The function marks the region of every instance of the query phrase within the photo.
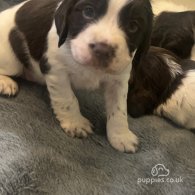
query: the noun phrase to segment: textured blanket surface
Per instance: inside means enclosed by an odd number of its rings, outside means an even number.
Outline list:
[[[114,150],[109,144],[106,139],[105,130],[105,113],[101,93],[79,91],[77,95],[80,101],[82,113],[93,122],[95,129],[95,134],[86,139],[73,139],[65,135],[54,116],[49,101],[48,94],[45,87],[38,86],[27,82],[20,81],[20,92],[17,97],[13,98],[0,97],[0,195],[8,194],[12,195],[19,194],[23,195],[34,194],[64,195],[69,194],[109,194],[113,195],[126,194],[163,194],[184,194],[195,194],[195,134],[187,130],[175,127],[170,123],[160,118],[153,116],[148,116],[138,119],[129,118],[129,127],[136,133],[140,140],[140,144],[139,151],[135,154],[124,154]],[[164,177],[153,176],[151,172],[152,168],[158,164],[163,164],[169,171],[169,175]],[[158,182],[151,184],[146,184],[146,179],[171,178],[181,178],[183,179],[180,183]],[[143,178],[142,182],[139,181]]]
[[[95,134],[86,139],[73,139],[67,136],[60,127],[52,111],[46,87],[19,80],[20,92],[15,98],[0,97],[0,195],[75,195],[79,194],[84,195],[99,194],[122,195],[151,195],[155,194],[160,195],[191,195],[195,194],[195,134],[190,131],[175,126],[170,122],[154,116],[146,116],[139,119],[133,119],[129,117],[129,127],[139,138],[140,142],[139,151],[135,154],[123,154],[113,149],[109,144],[106,138],[105,126],[106,120],[102,94],[100,91],[94,92],[78,91],[77,95],[79,99],[82,113],[95,125]],[[15,1],[4,1],[0,0],[0,9],[6,8],[7,3]],[[159,167],[165,169],[160,171]]]
[[[26,1],[24,0],[0,0],[0,11],[1,11],[10,7],[11,6],[12,6],[23,1]]]

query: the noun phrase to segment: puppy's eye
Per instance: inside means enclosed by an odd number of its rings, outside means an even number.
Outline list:
[[[138,30],[138,25],[136,21],[131,21],[129,24],[129,25],[128,29],[129,33],[136,33]]]
[[[95,16],[95,12],[94,8],[90,6],[86,6],[83,10],[82,13],[84,18],[89,19],[93,19]]]

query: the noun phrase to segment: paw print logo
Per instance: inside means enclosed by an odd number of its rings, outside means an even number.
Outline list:
[[[152,176],[165,177],[167,177],[170,173],[169,169],[168,169],[162,164],[158,164],[154,166],[151,171]]]

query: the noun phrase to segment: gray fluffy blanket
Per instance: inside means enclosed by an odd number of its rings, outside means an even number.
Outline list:
[[[128,194],[132,195],[137,194],[155,194],[159,195],[169,194],[186,195],[195,194],[195,134],[187,130],[178,128],[163,119],[153,116],[148,116],[138,119],[129,118],[129,126],[138,136],[140,140],[140,144],[139,151],[135,154],[124,154],[114,150],[109,144],[106,139],[105,130],[105,115],[101,93],[79,91],[77,94],[80,100],[82,113],[92,121],[95,127],[95,134],[86,139],[73,139],[67,136],[60,127],[53,114],[51,109],[47,92],[45,88],[28,82],[20,81],[21,90],[17,97],[13,98],[0,97],[0,195],[17,195],[40,194],[58,195],[79,194],[83,195],[92,194],[98,194],[102,195],[107,194],[113,195]],[[152,168],[158,164],[163,164],[169,171],[169,175],[163,177],[153,176],[151,172]],[[179,183],[165,181],[169,179],[182,178]],[[165,182],[158,182],[157,179],[164,179]],[[156,180],[156,182],[152,183],[151,179]]]
[[[139,151],[135,154],[123,154],[113,149],[109,144],[106,138],[105,129],[105,112],[101,92],[91,92],[81,91],[77,92],[80,102],[82,113],[93,122],[95,129],[95,134],[86,139],[73,139],[67,136],[60,127],[51,109],[47,91],[45,87],[19,80],[20,86],[20,92],[17,97],[13,98],[0,97],[0,195],[75,195],[79,194],[84,195],[99,194],[122,195],[151,195],[155,194],[160,195],[191,195],[195,194],[195,134],[187,130],[175,126],[170,122],[154,116],[146,116],[139,119],[133,119],[129,117],[129,125],[133,132],[139,137],[140,142]],[[4,2],[0,0],[0,9]]]

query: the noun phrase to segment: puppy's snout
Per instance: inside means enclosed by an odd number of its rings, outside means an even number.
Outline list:
[[[101,42],[99,43],[93,43],[89,44],[90,49],[93,55],[98,58],[102,60],[107,60],[113,58],[115,54],[115,48],[114,48],[111,46],[105,43],[101,43]]]

